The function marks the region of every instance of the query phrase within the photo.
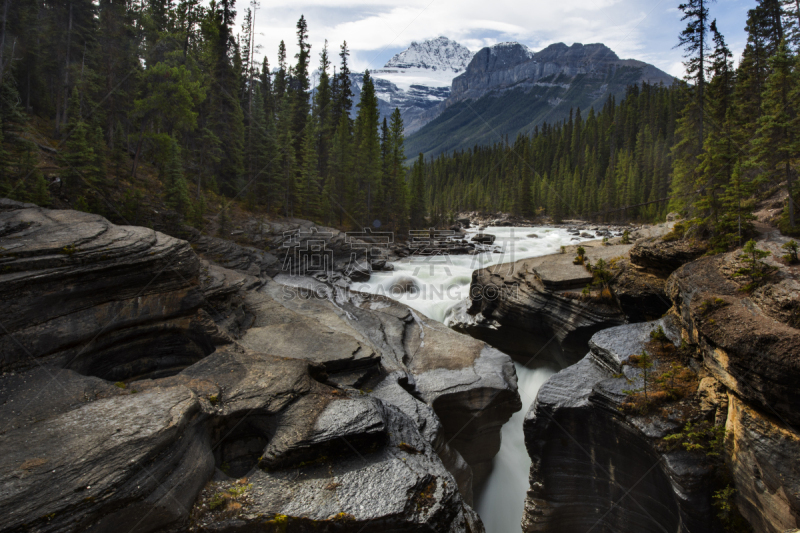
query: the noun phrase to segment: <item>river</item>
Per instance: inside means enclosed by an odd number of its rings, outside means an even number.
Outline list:
[[[393,263],[394,272],[374,272],[369,282],[353,284],[352,289],[391,297],[436,320],[447,324],[448,313],[455,305],[468,298],[472,271],[494,264],[510,263],[522,259],[560,252],[561,246],[578,243],[564,228],[530,227],[489,227],[483,232],[496,236],[495,244],[500,253],[422,257],[412,257]],[[530,461],[525,448],[523,434],[523,420],[540,387],[558,368],[539,364],[528,368],[515,362],[523,409],[513,415],[503,427],[501,448],[493,462],[493,469],[484,487],[475,487],[475,507],[484,522],[487,533],[519,533],[528,479]],[[471,238],[478,230],[470,229],[467,238]]]

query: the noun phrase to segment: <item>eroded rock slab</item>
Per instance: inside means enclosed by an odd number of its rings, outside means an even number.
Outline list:
[[[257,251],[236,250],[229,270],[214,263],[213,254],[226,250],[224,242],[208,241],[205,261],[199,260],[187,243],[146,229],[114,226],[101,217],[66,211],[54,211],[3,201],[0,210],[0,321],[4,326],[0,388],[0,509],[7,518],[0,531],[73,532],[113,532],[123,523],[135,533],[172,530],[231,531],[284,528],[288,531],[355,531],[375,525],[388,531],[482,532],[481,522],[469,505],[474,470],[480,476],[499,447],[499,427],[520,406],[513,367],[507,356],[387,299],[353,293],[341,298],[330,284],[304,277],[323,297],[286,297],[286,287],[266,277],[271,259]]]

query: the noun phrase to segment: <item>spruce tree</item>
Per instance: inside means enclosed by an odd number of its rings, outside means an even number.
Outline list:
[[[311,46],[308,42],[308,32],[306,19],[301,15],[296,26],[297,42],[299,50],[295,56],[297,62],[292,71],[292,128],[298,164],[302,165],[304,150],[303,146],[305,137],[303,130],[307,123],[307,119],[310,112],[310,82],[308,70]]]
[[[395,108],[391,116],[391,121],[388,131],[386,208],[390,225],[396,232],[403,232],[408,229],[408,194],[406,184],[406,176],[404,140],[404,129],[403,120],[399,109]]]
[[[297,195],[300,206],[299,216],[318,221],[320,217],[320,202],[321,188],[318,170],[316,140],[316,130],[313,117],[309,116],[307,120],[308,124],[305,126],[303,150],[303,159],[301,173],[298,183],[298,191]]]
[[[353,94],[351,86],[350,72],[348,62],[350,53],[345,40],[340,48],[339,56],[341,60],[339,72],[337,78],[337,83],[336,98],[334,102],[334,114],[333,119],[337,124],[343,114],[349,118],[352,105]]]
[[[175,139],[171,137],[168,150],[168,158],[164,166],[162,173],[162,181],[164,188],[164,197],[166,205],[183,216],[189,218],[191,217],[191,201],[186,181],[184,175],[179,145]]]
[[[704,138],[704,118],[706,70],[706,56],[708,47],[706,42],[709,29],[708,24],[709,11],[707,5],[714,0],[688,0],[685,4],[680,4],[679,8],[684,14],[682,21],[688,20],[687,27],[680,33],[678,46],[683,48],[687,59],[684,64],[687,72],[687,77],[693,81],[695,86],[694,93],[695,113],[696,119],[698,149],[701,149]]]
[[[378,101],[369,71],[365,71],[361,91],[361,97],[358,107],[358,112],[355,124],[355,136],[356,154],[355,169],[359,195],[365,203],[364,208],[365,219],[360,219],[366,226],[379,215],[378,210],[383,196],[382,187],[382,171],[381,150],[379,132],[379,120]],[[354,199],[355,202],[362,202]]]
[[[411,229],[424,229],[425,225],[426,204],[425,199],[425,165],[423,155],[420,153],[412,168],[409,207]]]
[[[695,201],[695,213],[712,227],[719,222],[721,206],[719,192],[730,180],[739,150],[734,141],[734,124],[732,104],[734,81],[734,73],[731,59],[732,55],[726,44],[722,35],[718,32],[715,19],[710,26],[715,46],[710,69],[712,75],[706,91],[706,106],[709,125],[704,145],[704,149],[698,169],[697,189],[701,191]],[[725,231],[721,230],[718,234],[723,237]]]
[[[800,119],[797,114],[800,107],[800,92],[797,88],[799,81],[794,59],[791,54],[786,43],[782,40],[776,53],[769,61],[772,72],[768,78],[763,95],[762,116],[758,122],[758,129],[753,143],[754,157],[763,169],[765,177],[772,179],[776,183],[786,180],[789,197],[788,206],[788,220],[791,230],[795,228],[795,206],[792,162],[800,148]]]
[[[317,129],[317,138],[318,170],[320,175],[324,175],[329,167],[328,161],[331,145],[333,132],[335,125],[332,121],[332,109],[330,80],[328,72],[329,66],[327,39],[321,52],[319,68],[320,74],[319,82],[314,95],[313,109],[312,113],[316,121]]]

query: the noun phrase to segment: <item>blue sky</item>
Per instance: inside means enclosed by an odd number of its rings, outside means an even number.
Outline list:
[[[290,58],[296,53],[295,23],[302,13],[307,18],[315,67],[324,40],[328,39],[330,48],[336,50],[345,38],[351,50],[352,70],[378,69],[396,53],[403,50],[412,42],[444,35],[476,51],[485,46],[504,41],[518,41],[536,50],[557,42],[605,43],[622,58],[634,58],[649,62],[674,75],[683,75],[682,51],[674,48],[683,25],[677,6],[680,0],[501,0],[409,0],[402,3],[385,0],[353,0],[347,3],[330,0],[273,0],[258,7],[256,18],[257,43],[261,45],[259,56],[268,55],[271,65],[275,66],[278,44],[283,38],[286,42]],[[737,58],[746,43],[745,23],[747,10],[755,6],[755,0],[719,0],[710,6],[711,13]],[[248,4],[240,0],[237,6],[240,18]]]

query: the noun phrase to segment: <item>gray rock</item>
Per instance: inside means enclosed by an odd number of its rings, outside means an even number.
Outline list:
[[[496,238],[496,236],[489,234],[479,233],[472,237],[471,241],[482,244],[493,244]]]
[[[121,523],[134,533],[169,530],[236,531],[278,520],[303,526],[313,520],[321,531],[376,524],[390,531],[417,531],[428,526],[447,532],[483,532],[479,519],[464,500],[471,498],[471,468],[455,446],[467,451],[477,467],[490,461],[499,440],[499,427],[520,403],[507,357],[440,325],[429,325],[399,303],[361,295],[337,296],[333,286],[305,277],[294,295],[265,276],[259,252],[205,240],[210,262],[213,250],[235,253],[236,271],[198,260],[187,243],[143,228],[116,227],[98,216],[0,202],[0,262],[0,313],[8,331],[0,339],[5,373],[0,378],[0,506],[5,518],[0,531],[117,532]],[[337,375],[342,383],[379,384],[390,371],[399,373],[391,395],[335,387]],[[476,424],[456,436],[452,421],[440,425],[439,418],[469,416],[477,410]],[[449,390],[439,382],[438,369],[463,377]],[[259,276],[248,274],[257,265]]]
[[[541,388],[525,419],[524,430],[527,449],[532,459],[530,475],[531,488],[526,499],[522,526],[523,532],[594,528],[611,531],[708,531],[715,511],[709,503],[707,489],[710,469],[700,456],[677,452],[660,456],[651,440],[677,430],[678,424],[668,425],[665,431],[648,434],[647,421],[622,414],[619,408],[627,396],[622,389],[635,387],[639,374],[621,363],[632,353],[640,353],[649,338],[649,332],[660,324],[674,343],[680,340],[676,321],[670,318],[651,323],[620,326],[602,331],[591,338],[591,351],[581,361],[551,377]],[[619,377],[620,371],[633,380],[632,384]]]

